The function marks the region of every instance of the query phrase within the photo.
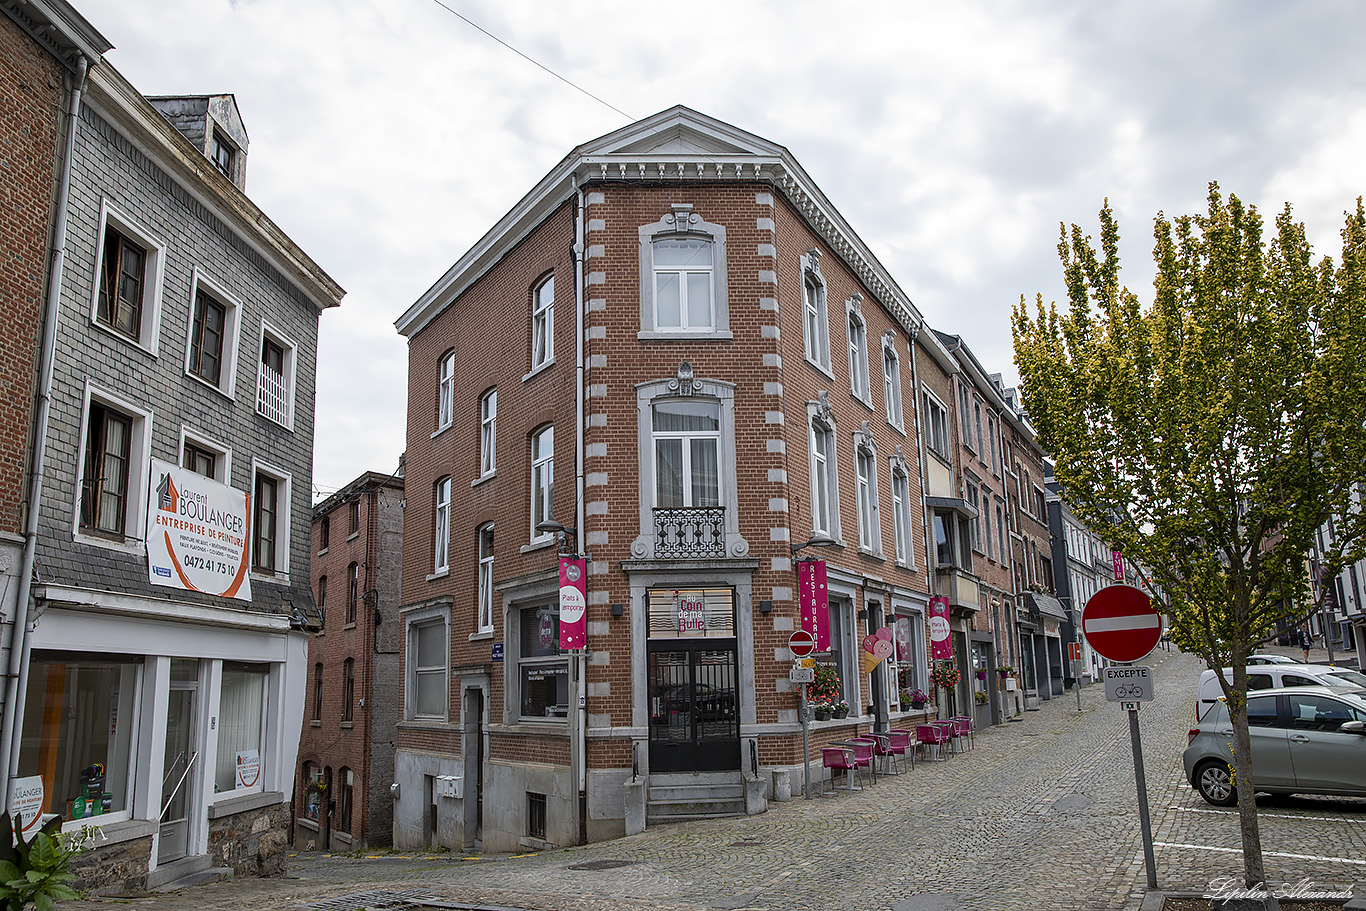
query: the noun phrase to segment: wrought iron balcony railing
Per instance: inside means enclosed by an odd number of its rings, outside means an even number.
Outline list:
[[[725,557],[725,507],[712,507],[682,508],[653,508],[656,533],[655,558],[663,559]]]

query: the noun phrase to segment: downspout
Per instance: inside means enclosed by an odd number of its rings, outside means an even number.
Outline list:
[[[583,263],[585,252],[584,194],[576,175],[570,178],[576,193],[574,257],[575,321],[575,353],[576,357],[575,392],[575,525],[578,534],[577,545],[580,551],[587,553],[585,491],[585,435],[586,431],[585,378],[585,300]],[[586,747],[586,654],[581,654],[575,659],[578,684],[577,705],[572,707],[577,721],[571,752],[574,779],[578,793],[578,832],[580,845],[587,842]]]
[[[57,330],[63,273],[71,175],[82,89],[90,66],[89,60],[83,54],[78,58],[70,92],[67,128],[55,209],[52,256],[43,315],[43,339],[37,367],[39,383],[31,448],[30,468],[24,531],[24,548],[21,562],[7,677],[2,729],[0,733],[0,793],[8,800],[10,782],[18,775],[19,752],[15,732],[19,729],[26,692],[30,658],[28,606],[35,563],[47,432],[48,428]]]

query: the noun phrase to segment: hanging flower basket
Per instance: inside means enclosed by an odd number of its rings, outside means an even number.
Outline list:
[[[942,688],[951,688],[957,685],[960,678],[958,670],[950,664],[936,666],[931,672],[930,677],[932,683],[936,686]]]
[[[976,673],[977,679],[980,680],[985,681],[987,676],[987,670],[977,670]]]

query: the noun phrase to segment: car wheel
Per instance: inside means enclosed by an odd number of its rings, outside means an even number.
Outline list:
[[[1195,786],[1204,800],[1215,806],[1231,806],[1237,803],[1237,792],[1227,763],[1223,761],[1211,760],[1203,763],[1195,769]]]

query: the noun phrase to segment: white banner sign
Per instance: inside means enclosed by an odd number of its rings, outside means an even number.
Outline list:
[[[252,597],[248,573],[249,497],[243,492],[173,464],[152,459],[151,478],[155,493],[149,499],[147,543],[150,580],[153,584],[250,601]]]
[[[235,758],[235,789],[254,787],[260,781],[261,765],[260,750],[237,751]]]

